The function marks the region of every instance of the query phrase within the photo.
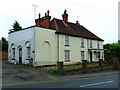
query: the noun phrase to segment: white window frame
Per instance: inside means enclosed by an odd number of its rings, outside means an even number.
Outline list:
[[[81,60],[84,60],[85,58],[85,52],[83,51],[81,51]]]
[[[97,48],[100,48],[99,43],[99,41],[97,41]]]
[[[90,48],[92,48],[92,40],[90,38]]]
[[[70,61],[70,50],[66,50],[64,51],[65,53],[65,61]]]
[[[14,61],[15,57],[15,48],[12,48],[12,58]]]
[[[27,53],[27,59],[30,59],[31,57],[31,47],[26,47],[27,51],[26,49]]]
[[[69,46],[69,36],[67,35],[65,35],[65,45],[68,46]]]
[[[81,38],[81,47],[84,48],[84,38]]]

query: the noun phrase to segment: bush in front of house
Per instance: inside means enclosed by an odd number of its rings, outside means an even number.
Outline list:
[[[56,69],[50,69],[49,68],[48,73],[56,75],[59,75],[59,71]]]

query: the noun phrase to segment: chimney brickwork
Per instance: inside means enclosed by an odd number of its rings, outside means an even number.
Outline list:
[[[36,24],[36,26],[44,27],[45,28],[49,28],[50,26],[50,22],[51,16],[49,16],[49,9],[46,14],[45,12],[45,16],[41,18],[40,19],[40,15],[39,13],[39,18],[35,20]]]
[[[68,16],[66,8],[63,15],[62,13],[63,20],[67,25],[68,23]]]

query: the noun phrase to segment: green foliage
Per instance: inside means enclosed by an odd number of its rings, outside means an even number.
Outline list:
[[[56,69],[50,69],[49,68],[48,73],[56,75],[59,75],[59,71]]]
[[[3,36],[2,39],[2,51],[8,51],[8,42]]]
[[[114,57],[119,57],[120,59],[120,43],[114,43],[109,46],[109,50],[113,53]]]
[[[32,68],[33,68],[33,62],[31,60],[29,63],[25,68],[29,69]]]
[[[77,62],[76,65],[81,65],[82,63],[81,62]]]
[[[109,48],[110,44],[105,44],[103,47],[104,49],[109,50]]]
[[[16,20],[15,23],[13,25],[13,29],[10,29],[9,32],[12,32],[21,30],[22,28]]]

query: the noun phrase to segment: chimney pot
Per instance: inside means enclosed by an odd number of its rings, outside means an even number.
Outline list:
[[[49,11],[48,9],[47,14],[49,17]]]
[[[68,23],[68,16],[66,8],[63,15],[62,13],[63,20],[67,25]]]
[[[39,19],[40,17],[40,12],[39,14]]]

